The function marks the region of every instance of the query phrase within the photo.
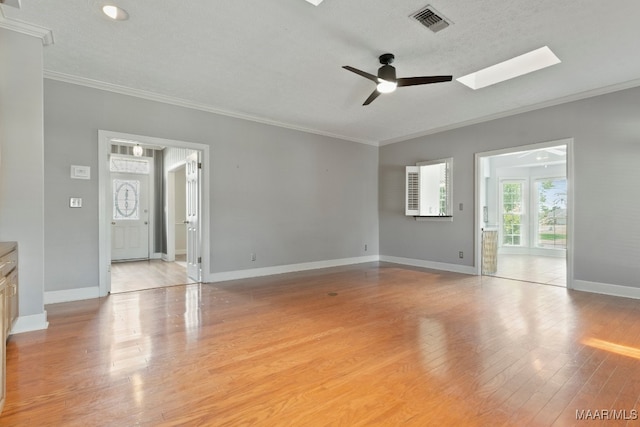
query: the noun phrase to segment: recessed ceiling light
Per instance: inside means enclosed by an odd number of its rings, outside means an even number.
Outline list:
[[[102,9],[103,13],[110,18],[114,20],[127,20],[129,17],[128,13],[123,9],[117,6],[113,5],[105,5]]]
[[[318,6],[323,0],[305,0],[308,2],[314,5],[314,6]]]
[[[561,62],[553,52],[546,46],[508,60],[456,79],[459,82],[475,90],[485,87],[545,68]]]

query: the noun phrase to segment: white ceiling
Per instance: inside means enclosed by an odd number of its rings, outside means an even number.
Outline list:
[[[326,0],[316,7],[303,0],[252,1],[240,0],[193,1],[175,0],[115,0],[131,17],[123,22],[110,21],[100,13],[101,0],[22,0],[20,9],[3,5],[4,19],[22,21],[51,29],[54,43],[44,48],[45,77],[125,90],[130,87],[152,97],[152,93],[176,103],[361,142],[382,144],[618,89],[640,85],[640,23],[640,3],[636,0],[599,1],[505,0]],[[455,78],[545,45],[551,48],[563,63],[519,78],[474,91],[455,81]],[[398,77],[453,74],[453,82],[402,88],[366,106],[361,105],[374,88],[374,83],[341,68],[346,64],[376,74],[380,53],[395,53]],[[455,24],[436,34],[410,19],[409,15],[429,3]]]

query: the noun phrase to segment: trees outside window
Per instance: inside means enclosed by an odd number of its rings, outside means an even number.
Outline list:
[[[523,225],[523,215],[525,211],[524,202],[524,181],[503,181],[501,184],[501,206],[502,210],[501,215],[502,222],[501,223],[502,244],[505,246],[520,246],[524,245]]]
[[[566,185],[567,186],[566,178],[546,178],[535,181],[535,188],[538,200],[537,219],[536,247],[547,248],[566,249],[567,209]]]

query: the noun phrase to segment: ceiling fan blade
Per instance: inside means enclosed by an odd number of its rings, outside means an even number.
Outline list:
[[[399,87],[419,85],[451,81],[453,76],[422,76],[424,77],[419,77],[397,78],[397,86]]]
[[[341,68],[343,68],[375,82],[378,83],[378,77],[376,76],[361,70],[355,68],[350,66],[344,66]]]
[[[380,91],[379,93],[377,90],[376,88],[371,94],[365,101],[362,106],[367,105],[368,105],[380,95]]]

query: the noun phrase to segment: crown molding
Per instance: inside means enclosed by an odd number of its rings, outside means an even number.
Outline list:
[[[217,108],[208,105],[137,89],[52,71],[44,70],[44,78],[70,83],[158,102],[240,119],[312,134],[379,147],[435,134],[532,111],[611,93],[640,86],[640,79],[633,80],[600,88],[594,89],[525,107],[510,110],[454,124],[436,128],[425,131],[380,141],[360,139],[303,127]],[[2,23],[0,19],[0,27]]]
[[[48,70],[44,70],[43,74],[44,78],[93,88],[106,91],[163,103],[197,110],[259,123],[288,129],[322,136],[374,146],[379,146],[377,141],[359,139],[303,127],[226,110],[219,109],[208,105],[147,91],[123,86],[105,82],[67,74]]]
[[[16,8],[18,8],[18,10],[21,6],[21,0],[0,0],[0,4],[2,4]]]
[[[41,39],[44,47],[54,43],[53,34],[51,30],[40,26],[6,17],[0,7],[0,28],[4,28],[13,31]]]
[[[482,123],[523,113],[563,104],[603,95],[640,86],[640,78],[629,81],[582,92],[575,94],[536,104],[489,115],[466,121],[432,129],[425,131],[385,140],[379,142],[378,146],[383,146],[410,140],[472,125]]]

